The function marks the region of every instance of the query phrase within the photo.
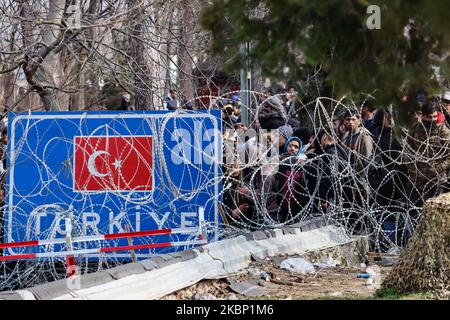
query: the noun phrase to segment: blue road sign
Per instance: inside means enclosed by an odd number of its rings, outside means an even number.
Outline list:
[[[70,221],[73,237],[77,238],[95,235],[114,234],[130,231],[139,231],[169,229],[168,235],[132,238],[133,245],[169,243],[170,247],[142,249],[135,252],[138,257],[146,257],[150,254],[166,252],[189,248],[200,242],[200,223],[203,215],[209,240],[218,239],[220,220],[218,212],[221,190],[221,115],[219,110],[187,112],[151,111],[131,112],[49,112],[9,114],[9,128],[7,194],[5,216],[5,242],[66,238],[66,224]],[[129,239],[116,240],[84,241],[74,243],[74,250],[129,245]],[[39,248],[13,248],[5,251],[5,255],[65,251],[65,245],[50,244]],[[129,258],[130,252],[114,252],[103,254],[108,257]]]

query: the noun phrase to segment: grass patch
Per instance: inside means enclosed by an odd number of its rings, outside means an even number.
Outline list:
[[[404,293],[400,293],[397,289],[393,288],[384,288],[377,290],[377,291],[374,296],[374,299],[385,300],[428,300],[435,299],[433,294],[429,292]]]

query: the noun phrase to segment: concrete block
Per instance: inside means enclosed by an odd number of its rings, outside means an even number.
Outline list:
[[[27,289],[29,291],[34,295],[37,300],[50,300],[57,297],[70,293],[71,290],[68,288],[68,284],[67,279],[58,280],[50,283],[43,284]]]
[[[160,257],[164,260],[167,261],[174,259],[182,257],[181,256],[180,252],[173,252],[175,253],[171,253],[161,254],[157,256]]]
[[[251,261],[250,252],[241,245],[246,242],[244,236],[238,236],[238,237],[217,242],[208,244],[205,248],[208,254],[215,260],[219,260],[223,263],[223,267],[226,272],[230,273],[237,272],[243,268],[247,267]]]
[[[160,255],[164,260],[169,261],[174,260],[172,259],[177,259],[181,261],[184,261],[192,259],[196,257],[197,257],[197,252],[191,249],[186,250],[177,252]]]
[[[96,286],[107,283],[108,282],[114,281],[113,277],[108,273],[104,271],[99,271],[94,273],[86,274],[81,275],[81,282],[80,284],[82,289],[88,288]]]
[[[14,291],[7,291],[5,292],[0,292],[0,300],[23,300],[22,296],[18,293]]]
[[[106,270],[104,271],[111,275],[113,279],[118,279],[131,275],[135,274],[139,274],[145,272],[146,270],[142,264],[138,263],[129,263],[127,264],[118,266],[114,268]]]
[[[204,253],[205,252],[205,248],[203,247],[198,247],[193,250],[195,250],[201,253]]]
[[[149,259],[155,264],[155,265],[158,269],[159,268],[163,265],[164,265],[164,264],[166,260],[162,257],[160,255],[156,255],[158,256],[155,256]]]
[[[273,237],[282,237],[283,235],[283,230],[281,229],[274,229],[269,231],[273,234]]]
[[[232,279],[228,278],[227,278],[230,283],[230,289],[231,289],[237,293],[250,297],[256,297],[263,296],[268,294],[268,291],[257,283],[257,281],[253,279],[245,281],[239,282],[233,281]]]
[[[288,227],[283,227],[282,230],[285,235],[291,234],[295,235],[300,233],[301,231],[300,229],[295,227],[287,226]]]
[[[157,255],[149,259],[140,262],[144,264],[144,268],[148,271],[153,269],[157,269],[165,267],[178,262],[182,262],[183,260],[183,255],[180,253],[173,253],[169,254],[165,254]]]
[[[254,240],[261,240],[268,239],[268,235],[263,231],[255,231],[254,233],[253,231]]]
[[[246,241],[253,241],[254,239],[254,233],[252,232],[248,232],[250,233],[246,233],[241,236],[244,236]]]
[[[282,230],[284,235],[291,234],[295,234],[294,229],[293,227],[287,226],[285,227],[283,227]]]
[[[159,267],[159,263],[158,265],[154,260],[154,258],[150,258],[152,259],[147,259],[139,261],[138,263],[139,263],[143,266],[146,271],[149,271],[160,268]]]
[[[325,218],[321,217],[317,217],[310,220],[303,221],[292,225],[292,227],[296,227],[300,229],[303,232],[309,231],[315,229],[317,229],[323,227],[327,225]]]
[[[197,257],[198,255],[196,251],[190,250],[187,250],[180,252],[182,261],[185,261],[193,259]]]
[[[164,254],[166,255],[162,255],[164,262],[160,264],[160,267],[162,267],[170,265],[178,262],[182,262],[181,254]]]
[[[273,230],[268,230],[264,231],[266,234],[268,238],[273,238],[277,236],[277,229]]]

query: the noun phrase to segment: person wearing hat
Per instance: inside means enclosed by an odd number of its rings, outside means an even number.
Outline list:
[[[234,103],[236,105],[240,106],[241,102],[241,100],[239,96],[237,95],[232,95],[231,98],[232,103]]]
[[[291,126],[286,124],[278,128],[279,149],[279,155],[282,155],[285,151],[285,149],[286,143],[293,134],[293,130]]]
[[[288,120],[283,106],[282,101],[278,96],[272,96],[267,99],[263,104],[262,109],[259,114],[258,117],[259,122],[262,129],[269,130],[277,129],[287,123]]]
[[[284,154],[287,156],[294,157],[305,160],[304,153],[302,153],[302,142],[298,137],[292,136],[286,141],[284,149]]]

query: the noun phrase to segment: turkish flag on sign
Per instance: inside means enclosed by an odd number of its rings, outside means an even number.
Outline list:
[[[75,137],[74,166],[74,190],[79,192],[88,191],[152,191],[153,181],[152,136],[92,136],[90,137]]]

